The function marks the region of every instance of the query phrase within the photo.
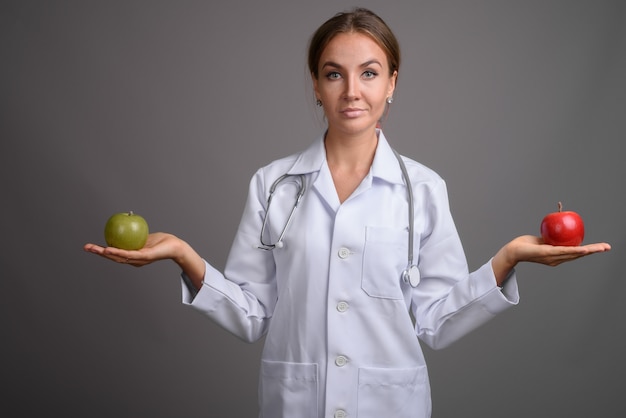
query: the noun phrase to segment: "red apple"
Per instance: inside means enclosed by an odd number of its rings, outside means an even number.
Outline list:
[[[111,216],[106,223],[104,233],[107,245],[113,247],[128,250],[139,250],[145,245],[149,231],[147,222],[143,217],[130,211],[126,213],[118,213]]]
[[[582,219],[575,211],[562,211],[562,203],[558,201],[558,212],[550,213],[544,217],[541,223],[540,229],[543,240],[546,244],[561,246],[578,246],[583,242],[584,236],[584,224]]]

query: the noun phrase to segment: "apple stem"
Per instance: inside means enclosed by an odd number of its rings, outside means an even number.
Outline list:
[[[558,211],[561,212],[563,207],[562,202],[559,201],[558,204]]]
[[[131,216],[134,214],[132,210],[130,211],[129,211],[128,215]],[[560,205],[560,202],[559,203]]]

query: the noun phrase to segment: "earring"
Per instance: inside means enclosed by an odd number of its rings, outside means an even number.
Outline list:
[[[389,104],[393,103],[393,99],[394,101],[393,97],[388,97],[390,98],[387,98],[386,102]]]
[[[316,102],[316,104],[318,107],[322,107],[322,103],[320,99],[317,99]]]

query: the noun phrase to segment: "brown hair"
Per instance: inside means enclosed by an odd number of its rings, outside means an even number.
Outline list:
[[[311,74],[317,79],[318,77],[319,60],[324,49],[328,44],[337,34],[344,33],[362,33],[372,38],[383,50],[387,57],[390,68],[390,75],[399,69],[400,61],[400,50],[398,41],[392,31],[382,19],[370,10],[362,8],[356,8],[349,12],[342,12],[335,15],[319,27],[310,40],[308,54],[308,66]]]

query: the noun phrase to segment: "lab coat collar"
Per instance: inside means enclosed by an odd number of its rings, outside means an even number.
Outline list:
[[[404,184],[404,180],[402,175],[402,171],[399,166],[399,163],[390,144],[389,144],[381,130],[377,130],[379,139],[375,156],[372,164],[371,171],[372,176],[394,184]]]
[[[377,128],[378,142],[376,151],[370,172],[373,177],[381,179],[391,183],[400,184],[404,184],[402,173],[398,166],[398,162],[390,145],[381,130]],[[324,145],[324,135],[320,135],[306,150],[300,153],[294,164],[288,172],[288,174],[295,175],[319,172],[326,159],[326,153]]]

